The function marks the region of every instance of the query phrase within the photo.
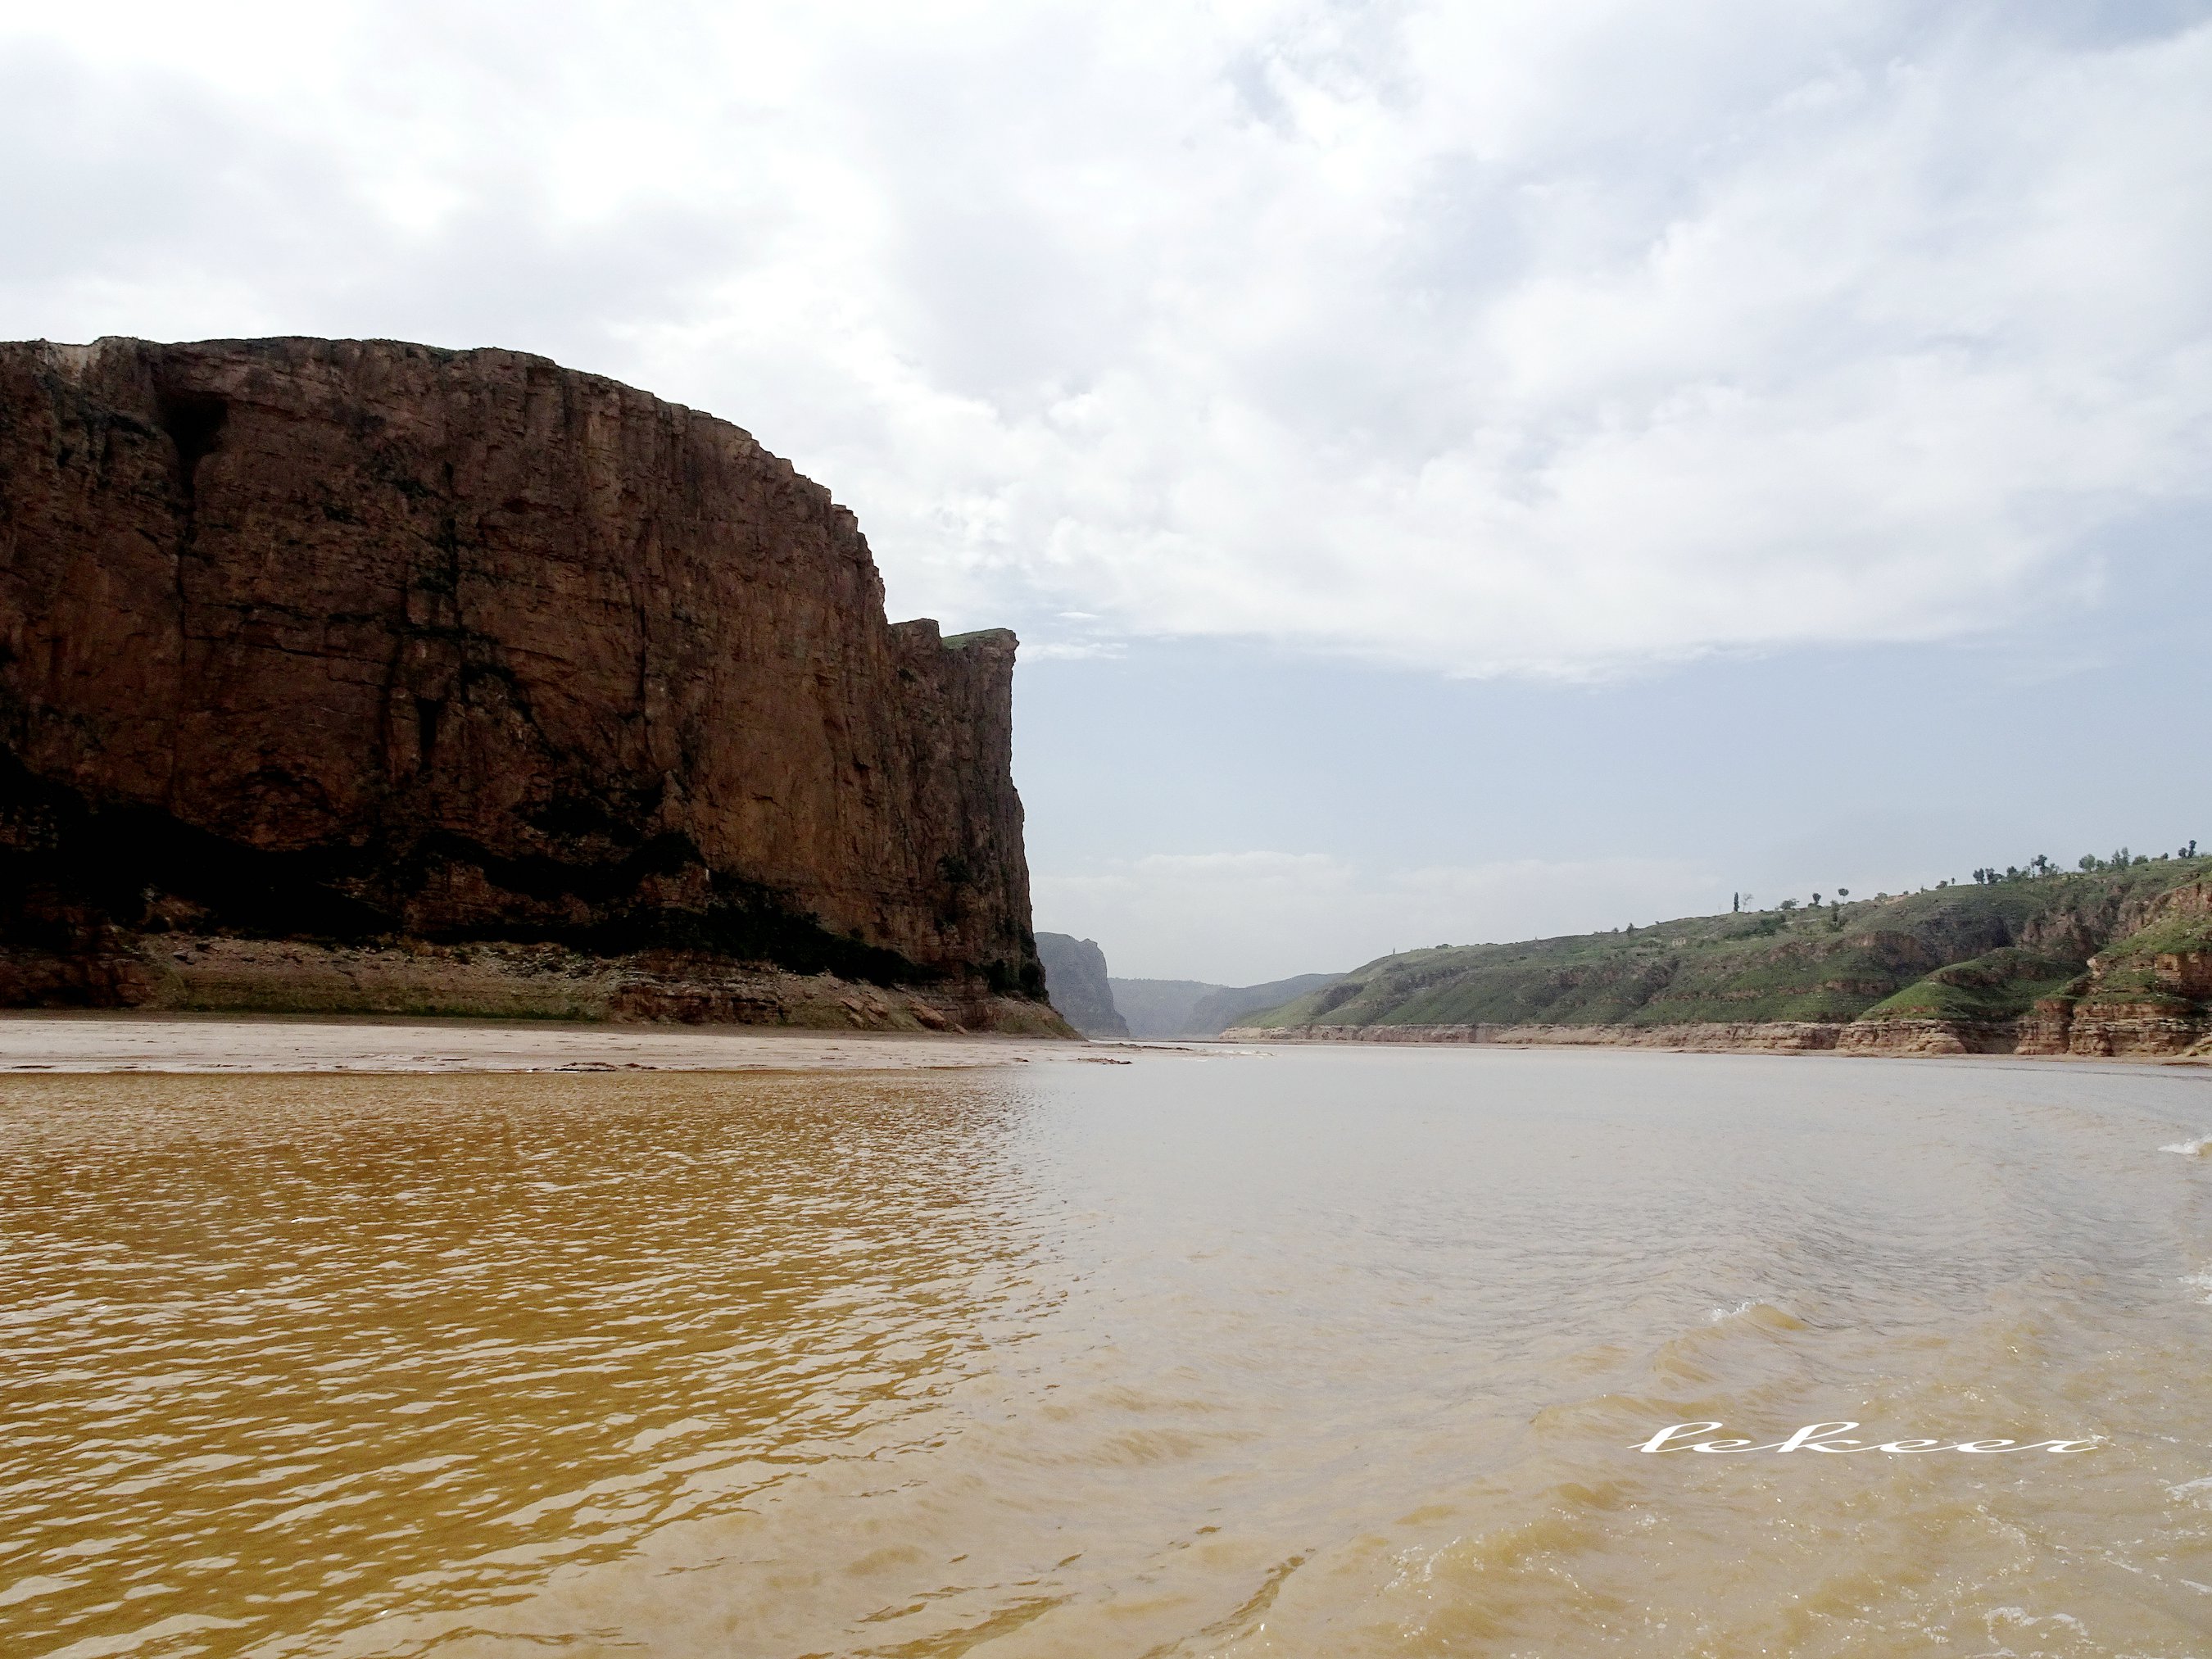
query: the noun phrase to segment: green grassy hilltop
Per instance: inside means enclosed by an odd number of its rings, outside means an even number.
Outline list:
[[[1845,1022],[1868,1018],[1976,1022],[2018,1020],[2043,999],[2094,994],[2100,1003],[2141,1001],[2193,1018],[2212,986],[2200,983],[2212,963],[2212,858],[2173,857],[2106,862],[2093,872],[2002,874],[1906,895],[1776,910],[1695,917],[1620,931],[1502,945],[1435,947],[1382,957],[1324,988],[1239,1022],[1243,1028],[1569,1024],[1646,1027],[1728,1022]]]

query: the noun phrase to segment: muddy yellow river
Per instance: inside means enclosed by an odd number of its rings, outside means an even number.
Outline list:
[[[1155,1656],[2209,1655],[2212,1627],[2212,1073],[2045,1063],[1419,1050],[1145,1056],[1135,1062],[896,1074],[7,1079],[0,1094],[0,1651],[11,1656]]]

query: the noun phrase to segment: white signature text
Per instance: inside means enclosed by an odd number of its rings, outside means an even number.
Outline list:
[[[2033,1450],[2068,1453],[2087,1450],[2100,1443],[2099,1438],[2026,1441],[1997,1438],[1950,1441],[1934,1439],[1902,1439],[1876,1443],[1842,1437],[1861,1425],[1855,1421],[1820,1422],[1797,1429],[1785,1439],[1762,1444],[1743,1437],[1698,1440],[1692,1437],[1723,1429],[1719,1420],[1677,1424],[1661,1430],[1635,1449],[1646,1454],[1683,1449],[1706,1454],[1809,1451],[1834,1454],[1870,1450],[1893,1454],[1953,1451],[1973,1454]]]

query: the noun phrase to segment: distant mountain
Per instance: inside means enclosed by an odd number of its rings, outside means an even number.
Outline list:
[[[1247,1016],[1277,1006],[1339,981],[1344,976],[1339,974],[1307,974],[1258,985],[1239,988],[1215,988],[1192,1009],[1184,1028],[1183,1035],[1217,1035]]]
[[[1110,981],[1114,1001],[1134,1036],[1151,1038],[1214,1036],[1246,1016],[1279,1006],[1336,982],[1341,975],[1310,974],[1254,986],[1235,988],[1185,980],[1115,979]]]
[[[1096,942],[1060,933],[1038,933],[1035,938],[1045,973],[1047,996],[1054,1008],[1081,1033],[1089,1037],[1127,1037],[1131,1030],[1118,1011],[1103,953]]]
[[[1182,980],[1115,978],[1110,981],[1114,1000],[1134,1036],[1152,1038],[1182,1035],[1187,1020],[1198,1001],[1223,988],[1203,982]]]

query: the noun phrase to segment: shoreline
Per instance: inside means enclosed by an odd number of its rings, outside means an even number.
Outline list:
[[[2119,1062],[2212,1067],[2212,1041],[2139,1025],[2100,1032],[2102,1044],[2037,1042],[2028,1032],[1964,1028],[1956,1022],[1892,1020],[1877,1022],[1744,1022],[1740,1024],[1656,1025],[1487,1024],[1231,1027],[1219,1035],[1224,1043],[1296,1046],[1359,1044],[1449,1047],[1634,1048],[1672,1053],[1832,1054],[1890,1058],[1990,1058]]]
[[[419,1016],[0,1010],[0,1077],[118,1074],[393,1074],[576,1073],[900,1071],[993,1068],[1040,1063],[1128,1064],[1127,1045],[1022,1035],[812,1030],[734,1025],[678,1027]]]
[[[1794,1023],[1742,1027],[1443,1027],[1232,1028],[1212,1038],[1074,1040],[1017,1034],[846,1030],[732,1024],[678,1026],[403,1014],[128,1010],[0,1010],[0,1078],[70,1075],[397,1075],[661,1073],[789,1073],[999,1069],[1039,1063],[1128,1065],[1138,1054],[1198,1055],[1227,1048],[1344,1047],[1629,1049],[1671,1054],[1824,1054],[1850,1057],[2033,1060],[2212,1069],[2212,1054],[2142,1049],[2106,1054],[1978,1047],[1838,1042],[1828,1028]]]

